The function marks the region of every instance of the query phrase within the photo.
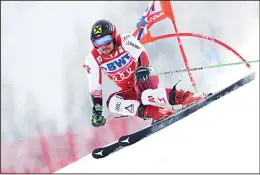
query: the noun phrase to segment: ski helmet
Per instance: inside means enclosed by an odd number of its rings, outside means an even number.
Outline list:
[[[110,21],[106,20],[99,20],[95,22],[92,27],[91,30],[90,38],[95,48],[96,46],[94,45],[94,41],[99,38],[103,37],[107,35],[110,35],[112,38],[115,45],[116,43],[116,37],[117,33],[115,25],[113,25]]]

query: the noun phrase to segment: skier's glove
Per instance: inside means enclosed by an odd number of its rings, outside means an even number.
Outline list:
[[[97,127],[99,127],[105,125],[106,121],[105,117],[103,116],[102,115],[102,107],[98,106],[99,107],[93,107],[93,113],[91,118],[91,122],[92,126]]]
[[[135,72],[135,81],[137,82],[141,82],[149,79],[150,77],[150,71],[148,67],[140,66],[140,68],[139,66]]]

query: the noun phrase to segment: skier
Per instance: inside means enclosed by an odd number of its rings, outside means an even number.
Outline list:
[[[116,26],[107,20],[99,20],[92,25],[90,37],[92,43],[94,47],[86,57],[84,67],[86,69],[89,86],[89,91],[93,108],[92,109],[93,114],[91,118],[91,124],[95,127],[103,126],[106,122],[105,118],[102,114],[103,105],[102,90],[102,72],[108,76],[121,90],[110,95],[106,103],[107,108],[112,112],[124,115],[137,116],[144,119],[150,119],[159,120],[169,116],[173,113],[173,111],[156,106],[156,104],[184,105],[188,105],[204,98],[204,95],[195,96],[195,94],[189,91],[177,90],[176,85],[172,88],[158,88],[159,80],[150,64],[150,59],[144,47],[135,37],[130,34],[117,34]]]

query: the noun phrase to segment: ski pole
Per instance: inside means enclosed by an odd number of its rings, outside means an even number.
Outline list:
[[[191,71],[195,71],[200,70],[213,68],[220,67],[229,66],[243,64],[252,63],[259,62],[259,60],[255,60],[253,61],[239,62],[231,63],[223,64],[208,66],[195,68],[185,69],[180,70],[168,71],[159,73],[156,75],[165,75],[175,73],[187,72],[188,70]]]
[[[106,117],[106,120],[110,120],[119,119],[131,117],[133,116],[125,115],[121,115],[123,116],[116,116]]]

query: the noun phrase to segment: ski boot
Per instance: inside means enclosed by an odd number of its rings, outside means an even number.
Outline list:
[[[157,120],[161,120],[172,115],[173,113],[173,111],[168,109],[165,109],[161,107],[150,105],[143,105],[141,104],[138,108],[137,114],[139,117],[145,119],[143,120],[150,119]]]
[[[172,105],[181,105],[185,106],[193,104],[201,100],[202,100],[208,96],[212,94],[213,93],[203,94],[196,94],[190,91],[177,90],[175,85],[172,89],[168,91],[169,103]]]

